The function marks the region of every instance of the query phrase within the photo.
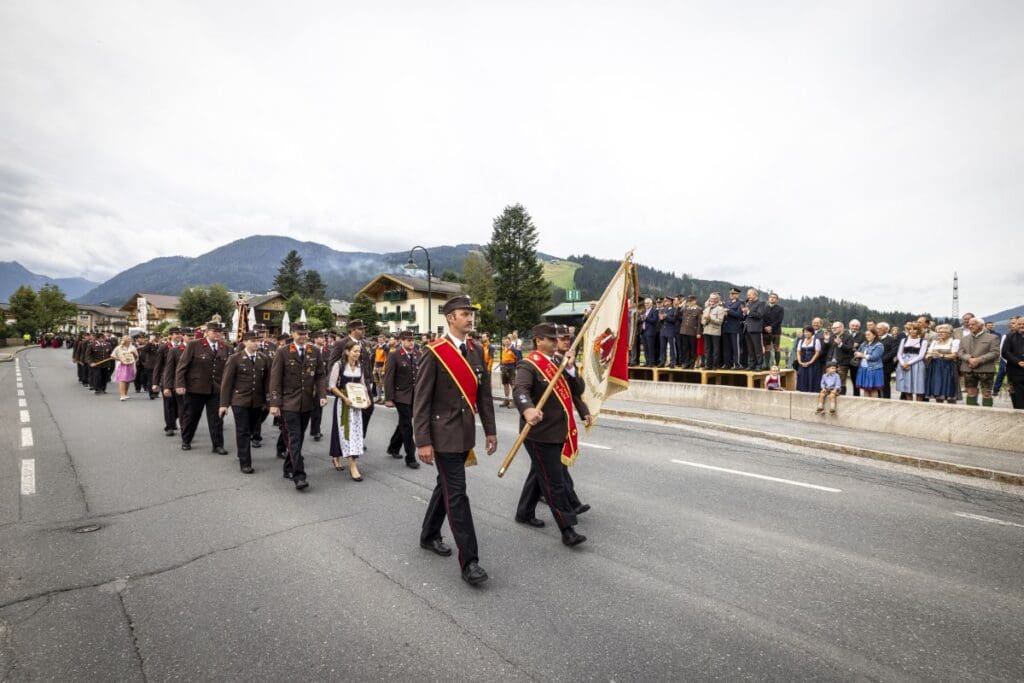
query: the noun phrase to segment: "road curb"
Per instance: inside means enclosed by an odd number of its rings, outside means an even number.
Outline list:
[[[5,354],[0,354],[0,362],[9,362],[13,361],[16,355],[21,352],[36,347],[34,346],[24,346],[15,350],[11,353]]]
[[[959,475],[992,480],[1018,486],[1024,486],[1024,475],[915,456],[906,455],[812,439],[696,419],[665,415],[654,413],[604,408],[601,414],[649,422],[694,426],[742,435],[768,439],[793,445],[827,450],[838,453],[926,469],[936,470]]]

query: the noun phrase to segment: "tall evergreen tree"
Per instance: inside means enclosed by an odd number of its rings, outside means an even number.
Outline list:
[[[350,307],[349,316],[348,320],[362,320],[365,325],[367,335],[376,335],[378,330],[379,316],[376,310],[374,301],[364,293],[356,296]]]
[[[537,258],[536,248],[538,241],[537,230],[522,204],[506,206],[502,214],[494,219],[491,241],[484,247],[484,257],[495,273],[495,301],[507,301],[509,310],[508,326],[517,330],[526,330],[538,322],[541,314],[549,305],[551,296],[549,283],[544,278],[542,265]]]
[[[315,302],[323,302],[327,300],[326,293],[326,285],[318,271],[310,269],[302,271],[302,293],[304,297]]]
[[[282,261],[274,281],[274,288],[286,298],[290,298],[293,294],[302,293],[304,284],[302,270],[303,261],[296,250],[291,250]]]

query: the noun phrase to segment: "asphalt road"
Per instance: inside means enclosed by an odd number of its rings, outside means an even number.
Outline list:
[[[361,484],[330,468],[326,441],[306,444],[311,489],[300,494],[283,478],[272,448],[255,451],[256,475],[239,474],[229,417],[226,456],[212,455],[203,425],[189,453],[163,434],[159,403],[137,395],[121,404],[114,389],[98,398],[77,385],[68,351],[35,349],[0,367],[0,679],[5,680],[683,680],[1019,680],[1024,677],[1024,501],[1018,491],[724,434],[606,420],[588,435],[574,475],[581,498],[594,506],[577,527],[590,541],[574,549],[564,548],[553,525],[534,531],[511,519],[528,463],[524,452],[503,480],[495,477],[501,456],[518,429],[512,411],[499,409],[499,453],[469,472],[469,490],[488,582],[477,589],[462,583],[455,558],[439,558],[418,548],[418,528],[435,478],[432,467],[412,471],[383,452],[396,422],[395,412],[378,408],[370,426]],[[34,482],[24,467],[34,462]]]

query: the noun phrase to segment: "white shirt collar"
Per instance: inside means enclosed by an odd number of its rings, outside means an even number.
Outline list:
[[[459,339],[449,330],[448,335],[449,339],[450,338],[457,348],[467,340],[464,339]]]

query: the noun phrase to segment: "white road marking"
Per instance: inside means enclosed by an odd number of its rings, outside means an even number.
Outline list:
[[[612,450],[611,447],[583,442],[579,442],[579,446],[581,446],[598,449],[605,450]]]
[[[31,447],[34,443],[32,431],[31,427],[22,427],[21,432],[21,447]]]
[[[30,422],[30,415],[28,410],[20,410],[20,420],[22,423],[26,423]]]
[[[33,495],[36,491],[35,468],[35,463],[34,459],[26,459],[22,460],[21,477],[21,493],[24,495]]]
[[[19,398],[18,400],[19,408],[26,408],[27,406],[27,400],[24,398]]]
[[[25,393],[23,389],[18,389],[17,392],[17,396],[20,397],[24,397],[25,395]]]
[[[1022,524],[1006,521],[980,515],[962,512],[958,512],[954,514],[959,517],[1001,525],[1022,528],[1024,528],[1024,524]]]
[[[686,461],[673,459],[671,462],[678,464],[727,473],[796,486],[829,492],[837,493],[841,492],[841,489],[828,487],[785,479],[714,466]]]
[[[19,389],[23,389],[23,383],[19,382],[16,383],[16,388]]]

